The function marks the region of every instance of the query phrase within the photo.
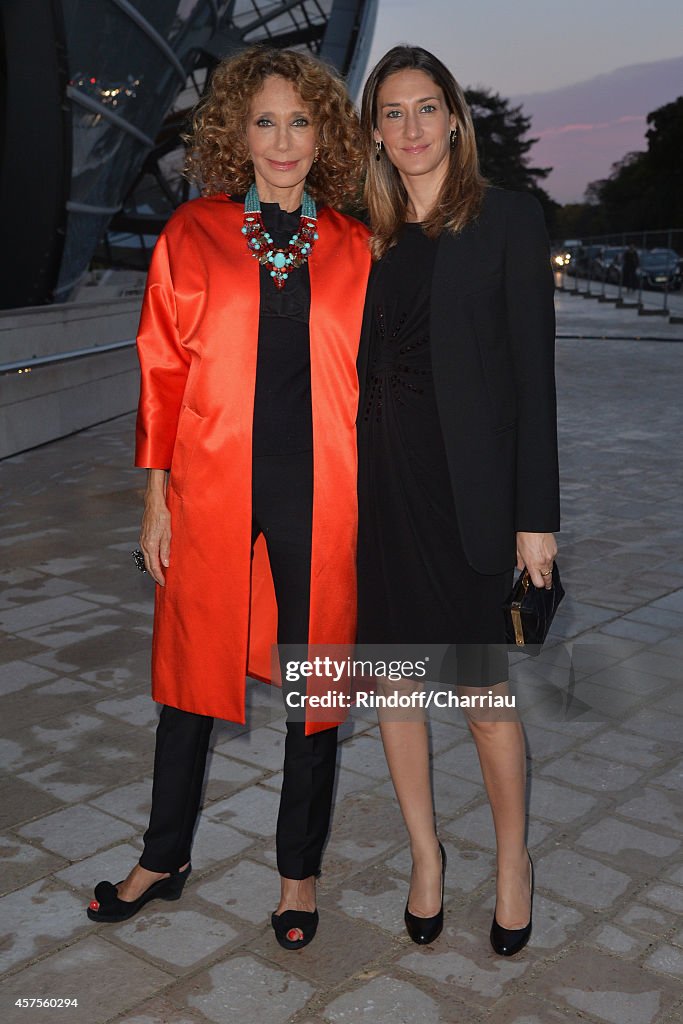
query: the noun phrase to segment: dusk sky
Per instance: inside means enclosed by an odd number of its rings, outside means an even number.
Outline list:
[[[502,3],[498,0],[475,0],[466,4],[451,0],[379,0],[379,10],[369,67],[390,47],[401,41],[421,45],[437,54],[450,68],[463,86],[483,85],[511,98],[523,96],[525,110],[533,115],[535,103],[528,95],[557,89],[632,65],[652,63],[652,78],[657,78],[656,62],[683,56],[683,7],[680,0],[559,0],[555,4],[542,0],[517,0],[513,3]],[[608,174],[611,163],[632,149],[646,149],[644,116],[652,107],[641,108],[641,85],[624,83],[622,109],[614,112],[614,124],[606,124],[604,116],[596,111],[600,105],[602,82],[594,83],[596,99],[595,123],[586,120],[585,102],[574,118],[565,108],[562,122],[548,124],[547,113],[542,128],[547,133],[532,156],[535,161],[557,167],[545,186],[558,201],[579,200],[588,181]],[[654,81],[647,100],[661,106],[683,92],[683,81],[671,92],[671,69],[658,90]],[[571,170],[563,166],[565,149],[554,147],[553,138],[560,138],[569,129],[573,134],[574,159]],[[576,160],[576,147],[585,153],[585,161]],[[605,87],[615,88],[615,82],[605,79]],[[614,151],[608,137],[614,135]]]

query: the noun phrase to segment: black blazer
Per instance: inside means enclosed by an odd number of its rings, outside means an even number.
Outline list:
[[[554,282],[542,207],[532,195],[490,188],[486,193],[479,217],[456,236],[445,231],[439,239],[432,284],[430,323],[432,368],[438,413],[442,427],[459,529],[467,558],[475,570],[488,574],[503,572],[516,564],[515,531],[553,532],[559,529],[559,494],[554,367],[555,322],[553,298]],[[359,357],[360,409],[365,408],[368,354],[373,305],[371,277],[367,295]]]

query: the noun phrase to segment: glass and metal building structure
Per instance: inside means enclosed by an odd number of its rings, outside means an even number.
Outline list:
[[[181,173],[183,147],[179,136],[213,66],[224,57],[258,41],[279,47],[306,48],[335,66],[346,77],[352,94],[359,88],[371,44],[378,0],[29,0],[5,0],[0,7],[0,75],[4,80],[0,130],[0,212],[4,229],[6,270],[0,277],[0,308],[14,308],[68,299],[88,271],[94,253],[117,262],[113,239],[138,238],[137,258],[144,261],[144,239],[153,240],[172,210],[190,194]]]

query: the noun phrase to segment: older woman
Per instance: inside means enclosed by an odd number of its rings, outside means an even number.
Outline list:
[[[271,679],[271,644],[350,643],[355,631],[356,435],[357,382],[355,364],[370,255],[364,226],[332,209],[354,192],[360,154],[357,120],[342,84],[317,60],[297,52],[253,48],[219,65],[194,119],[188,169],[203,185],[203,196],[178,208],[160,236],[150,269],[138,340],[142,377],[135,464],[149,469],[141,539],[146,568],[157,583],[153,645],[153,696],[162,706],[157,735],[151,815],[141,859],[122,883],[100,882],[87,914],[96,921],[125,921],[153,898],[178,899],[190,871],[190,853],[213,717],[245,722],[245,674]],[[314,888],[329,822],[335,767],[336,723],[296,719],[288,714],[282,789],[276,843],[282,895],[271,922],[281,946],[295,950],[312,940],[318,921]]]
[[[466,688],[504,688],[508,673],[502,605],[511,588],[514,563],[527,568],[536,587],[550,586],[559,516],[555,410],[553,282],[542,212],[533,196],[488,187],[479,172],[472,122],[462,91],[439,59],[419,47],[400,46],[387,53],[369,75],[363,96],[362,123],[369,159],[366,194],[372,220],[374,257],[359,361],[361,384],[359,423],[359,642],[370,643],[448,644],[454,646],[458,670],[441,676]],[[498,953],[511,956],[525,945],[531,930],[532,867],[525,843],[525,749],[520,722],[477,714],[468,716],[493,814],[497,843],[497,900],[490,940]],[[391,721],[384,715],[381,731],[391,773],[410,838],[414,869],[404,917],[409,935],[418,943],[432,942],[442,929],[445,853],[435,834],[425,721]]]

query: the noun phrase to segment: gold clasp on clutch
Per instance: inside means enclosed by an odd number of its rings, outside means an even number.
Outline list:
[[[520,611],[519,609],[519,605],[513,605],[511,608],[511,616],[515,634],[515,644],[519,646],[524,646],[524,638]]]
[[[520,601],[513,602],[511,606],[511,615],[515,636],[515,643],[519,646],[524,646],[525,642],[521,614],[522,597]],[[530,578],[527,572],[525,571],[520,581],[525,596],[530,584]]]

